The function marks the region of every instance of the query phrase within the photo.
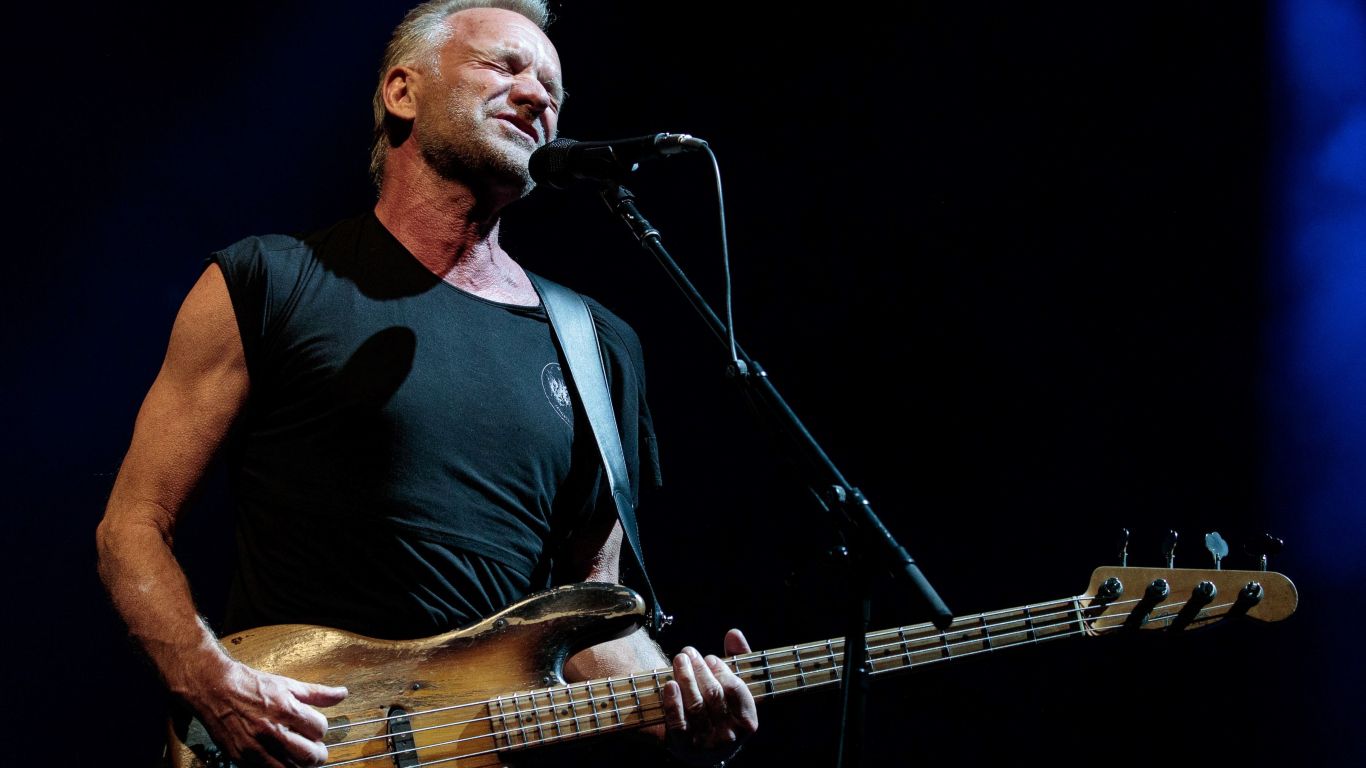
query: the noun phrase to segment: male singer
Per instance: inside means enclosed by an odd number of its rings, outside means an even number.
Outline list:
[[[376,128],[371,171],[380,193],[373,210],[307,237],[249,237],[216,253],[178,311],[162,368],[147,395],[98,533],[101,576],[118,610],[172,692],[192,707],[220,747],[241,763],[272,766],[317,765],[325,761],[323,708],[346,698],[345,687],[293,680],[247,667],[229,657],[198,613],[171,547],[177,519],[208,464],[221,448],[230,463],[238,511],[238,555],[225,630],[277,623],[311,623],[392,639],[429,636],[470,622],[551,582],[563,581],[617,581],[622,534],[612,503],[598,503],[599,476],[590,432],[580,429],[545,313],[524,269],[499,245],[500,213],[533,188],[527,165],[532,152],[554,138],[564,95],[558,53],[543,31],[549,19],[544,0],[449,0],[419,5],[398,26],[387,48],[374,101]],[[699,766],[725,761],[758,726],[754,700],[746,686],[718,659],[687,648],[672,659],[675,680],[664,688],[666,727],[660,734],[674,755]],[[638,339],[624,322],[591,301],[635,493],[658,479]],[[643,631],[574,655],[565,673],[577,681],[670,664]],[[727,654],[749,651],[742,633],[732,629],[723,642]],[[561,548],[551,547],[559,530],[574,531]]]

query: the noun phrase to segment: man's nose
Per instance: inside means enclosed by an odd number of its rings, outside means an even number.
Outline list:
[[[512,89],[511,98],[514,104],[529,106],[537,117],[551,106],[552,100],[548,91],[542,83],[536,77],[524,75],[516,78]]]

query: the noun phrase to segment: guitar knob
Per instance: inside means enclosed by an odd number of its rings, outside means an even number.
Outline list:
[[[1228,555],[1229,548],[1218,532],[1212,532],[1205,535],[1205,546],[1213,558],[1215,570],[1221,570],[1221,560]]]
[[[1174,568],[1174,553],[1179,534],[1174,530],[1169,530],[1164,538],[1161,551],[1165,558],[1167,568]]]
[[[1282,551],[1284,544],[1283,540],[1268,534],[1264,534],[1253,542],[1245,546],[1245,551],[1250,555],[1258,559],[1260,570],[1268,571],[1268,556],[1277,555]]]

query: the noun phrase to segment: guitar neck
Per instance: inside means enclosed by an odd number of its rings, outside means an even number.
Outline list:
[[[1077,634],[1086,631],[1079,597],[959,617],[943,631],[928,623],[872,632],[867,635],[867,667],[871,675],[888,674],[912,668]],[[754,693],[757,700],[839,683],[844,665],[844,638],[839,638],[736,656],[726,660]]]
[[[1088,636],[1135,630],[1185,631],[1237,616],[1265,622],[1280,621],[1295,611],[1298,597],[1292,582],[1275,572],[1105,567],[1094,570],[1088,591],[1078,596],[962,617],[942,631],[927,622],[867,634],[867,669],[875,676],[1075,635]],[[512,749],[662,723],[661,688],[673,675],[668,667],[630,676],[595,680],[500,697],[485,702],[497,750]],[[759,700],[840,683],[844,661],[844,640],[829,640],[743,654],[725,660]]]
[[[603,732],[638,728],[664,722],[660,690],[672,677],[672,669],[667,667],[620,678],[607,678],[500,697],[489,702],[489,712],[502,749],[512,749],[575,739]],[[946,631],[925,623],[868,633],[868,668],[874,676],[1090,631],[1081,598],[1075,597],[957,618]],[[758,700],[838,684],[844,671],[844,640],[839,638],[738,655],[725,660]]]

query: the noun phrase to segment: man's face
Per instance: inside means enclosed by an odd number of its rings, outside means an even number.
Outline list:
[[[506,10],[477,8],[458,12],[445,21],[455,32],[438,54],[439,72],[427,77],[412,133],[425,159],[442,175],[469,183],[511,188],[524,195],[534,186],[527,167],[531,152],[555,137],[563,91],[559,57],[553,45],[536,25],[521,15]]]

